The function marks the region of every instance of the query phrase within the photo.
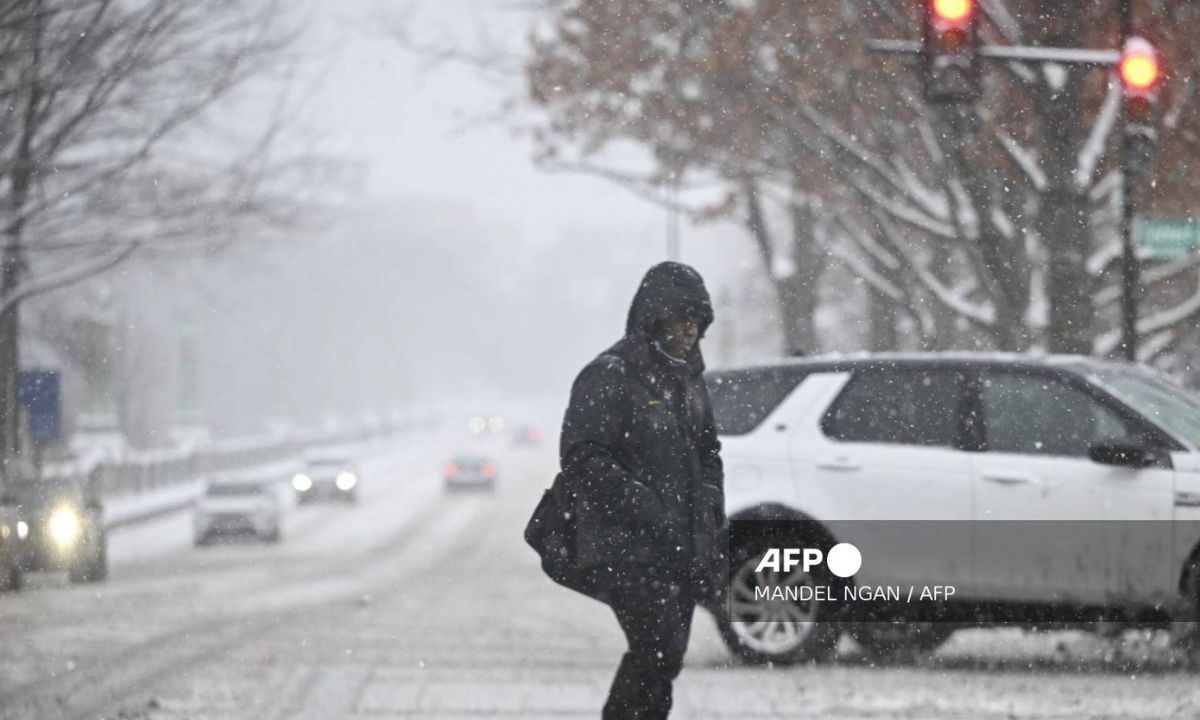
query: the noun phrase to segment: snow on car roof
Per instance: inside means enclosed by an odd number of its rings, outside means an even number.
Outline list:
[[[344,462],[351,460],[354,456],[354,450],[351,446],[321,446],[308,448],[303,453],[303,458],[305,462]]]
[[[777,361],[740,366],[713,368],[714,374],[730,371],[799,367],[857,367],[865,365],[958,363],[1024,365],[1034,367],[1064,367],[1078,371],[1108,367],[1129,367],[1123,364],[1082,355],[955,351],[939,352],[835,353],[782,359]]]
[[[257,483],[272,483],[291,476],[298,468],[295,462],[282,461],[269,464],[248,468],[232,470],[216,474],[209,478],[208,484],[215,484],[230,483],[234,484]]]

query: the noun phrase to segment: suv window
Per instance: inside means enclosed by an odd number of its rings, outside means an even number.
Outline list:
[[[930,446],[955,446],[965,392],[965,382],[962,374],[951,370],[914,368],[910,369],[870,369],[857,372],[847,385],[825,417],[822,427],[826,435],[834,439],[849,442],[887,443]]]
[[[1131,433],[1127,423],[1114,411],[1083,391],[1052,377],[1027,373],[992,371],[982,376],[981,396],[987,450],[1013,453],[1086,457],[1091,444],[1108,439],[1130,440]]]
[[[718,433],[722,435],[741,435],[748,434],[761,424],[766,418],[797,386],[808,373],[790,369],[777,368],[731,371],[714,373],[708,377],[707,384]]]

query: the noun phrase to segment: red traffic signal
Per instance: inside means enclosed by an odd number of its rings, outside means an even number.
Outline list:
[[[1141,37],[1131,37],[1126,40],[1117,67],[1117,72],[1122,85],[1126,116],[1132,121],[1141,123],[1152,122],[1152,117],[1159,103],[1159,90],[1162,78],[1162,69],[1158,54],[1154,46]]]
[[[1138,37],[1131,37],[1126,42],[1123,48],[1118,68],[1123,86],[1127,93],[1151,91],[1156,88],[1161,77],[1161,69],[1156,49],[1145,39]]]
[[[925,98],[931,102],[939,104],[969,102],[979,98],[978,24],[979,20],[975,0],[924,0],[922,36],[922,51]]]
[[[932,8],[934,19],[946,23],[954,23],[965,24],[970,22],[974,9],[974,0],[932,0]]]

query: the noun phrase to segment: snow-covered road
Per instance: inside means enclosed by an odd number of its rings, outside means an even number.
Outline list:
[[[440,464],[462,441],[448,436],[428,434],[396,441],[363,463],[359,506],[316,505],[290,510],[279,546],[239,543],[194,550],[186,512],[118,530],[111,537],[111,582],[91,587],[68,586],[59,578],[38,576],[26,593],[0,596],[0,718],[299,718],[470,717],[545,718],[596,717],[622,645],[615,621],[605,607],[558,588],[544,578],[521,538],[522,525],[554,468],[553,449],[497,448],[501,477],[496,494],[445,494],[437,474]],[[708,616],[700,612],[678,693],[676,718],[1082,718],[1200,717],[1200,681],[1153,659],[1156,649],[1127,642],[1117,653],[1108,643],[1083,635],[988,631],[959,632],[937,655],[916,665],[873,668],[847,648],[839,662],[821,666],[768,668],[733,665]],[[1140,653],[1151,659],[1133,662],[1126,656]]]

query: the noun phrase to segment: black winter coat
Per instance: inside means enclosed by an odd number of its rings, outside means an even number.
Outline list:
[[[700,276],[690,267],[676,263],[662,263],[649,270],[631,306],[625,337],[586,366],[575,381],[562,430],[560,450],[562,466],[574,489],[576,514],[576,554],[581,565],[637,575],[652,565],[707,594],[717,588],[725,563],[723,471],[712,412],[703,376],[704,363],[698,348],[682,363],[664,354],[652,340],[651,329],[665,317],[691,313],[701,324],[701,336],[713,319],[710,301]]]

